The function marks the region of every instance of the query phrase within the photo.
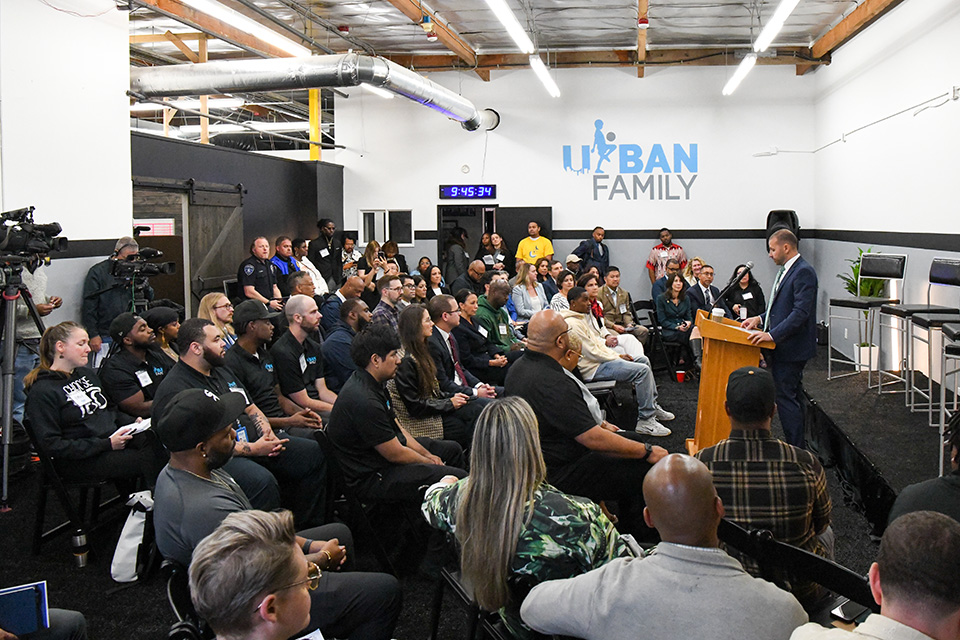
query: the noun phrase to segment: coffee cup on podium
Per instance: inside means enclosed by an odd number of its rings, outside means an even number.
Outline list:
[[[725,315],[724,309],[718,308],[713,308],[711,311],[711,320],[716,322],[720,322]]]

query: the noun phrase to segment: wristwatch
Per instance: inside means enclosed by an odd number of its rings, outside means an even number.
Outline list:
[[[639,460],[644,461],[646,461],[650,456],[652,452],[652,445],[651,445],[647,443],[642,443],[645,447],[646,451],[644,456]]]

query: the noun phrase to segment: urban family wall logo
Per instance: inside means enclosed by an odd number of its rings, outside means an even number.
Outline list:
[[[597,119],[594,124],[595,128],[593,145],[580,145],[580,166],[576,169],[573,164],[574,148],[570,145],[563,145],[563,169],[580,174],[593,173],[593,201],[600,200],[603,194],[608,201],[620,198],[627,200],[636,200],[645,196],[651,200],[690,200],[693,186],[698,176],[698,145],[674,143],[671,150],[658,143],[649,147],[649,152],[644,157],[644,148],[637,144],[613,144],[617,137],[613,131],[603,132],[603,120]]]

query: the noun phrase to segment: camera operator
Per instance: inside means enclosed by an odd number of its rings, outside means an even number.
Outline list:
[[[89,366],[97,368],[109,349],[102,348],[111,344],[110,327],[113,320],[121,313],[131,311],[134,294],[132,281],[112,275],[113,262],[117,260],[127,260],[140,251],[138,242],[133,237],[122,237],[117,241],[114,252],[108,259],[90,268],[84,282],[82,309],[82,323],[90,334],[89,346],[91,350]],[[153,289],[147,285],[142,292],[147,300],[153,299]]]
[[[26,375],[40,364],[39,349],[41,333],[31,318],[25,301],[22,297],[17,300],[16,313],[17,317],[16,334],[17,345],[14,359],[15,373],[13,396],[13,418],[22,424],[26,397],[23,386],[23,380]],[[29,290],[40,316],[47,316],[64,302],[60,297],[54,296],[48,297],[46,293],[47,283],[47,275],[44,267],[44,256],[40,255],[39,264],[33,272],[25,267],[21,274],[22,282]]]

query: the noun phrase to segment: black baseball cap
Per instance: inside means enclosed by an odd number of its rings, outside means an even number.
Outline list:
[[[730,373],[726,390],[726,401],[731,417],[735,420],[742,423],[754,423],[761,422],[773,415],[776,396],[776,387],[771,374],[765,369],[758,367],[752,366],[738,369]]]
[[[243,413],[247,403],[242,393],[227,392],[219,396],[207,389],[187,389],[175,395],[154,427],[163,445],[172,452],[186,451],[192,449],[215,433],[234,424],[239,416]]]
[[[249,299],[235,307],[232,323],[237,333],[242,334],[246,325],[250,322],[262,319],[271,319],[281,314],[279,312],[270,310],[261,302],[257,300]]]
[[[117,316],[111,323],[109,329],[109,333],[114,342],[122,342],[123,338],[130,333],[136,324],[141,318],[132,312],[125,312]]]

